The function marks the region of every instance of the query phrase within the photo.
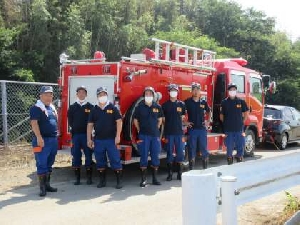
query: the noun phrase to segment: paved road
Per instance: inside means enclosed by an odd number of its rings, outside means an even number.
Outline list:
[[[114,175],[110,172],[108,176],[107,188],[96,189],[96,183],[91,186],[84,185],[74,186],[72,181],[54,184],[59,189],[58,193],[49,193],[44,200],[37,196],[37,187],[31,187],[16,189],[2,195],[0,195],[0,225],[13,224],[98,224],[116,224],[120,225],[127,224],[161,224],[166,225],[170,224],[174,225],[181,224],[181,183],[176,180],[169,182],[163,182],[161,186],[156,186],[150,185],[145,188],[140,188],[138,185],[140,179],[138,170],[137,169],[138,165],[129,165],[125,167],[124,184],[124,188],[120,190],[114,189],[115,182]],[[284,151],[277,151],[271,146],[256,151],[255,157],[245,159],[248,160],[258,160],[262,158],[271,157],[300,151],[299,145],[295,145]],[[225,164],[225,156],[212,156],[210,166],[217,166]],[[164,180],[166,176],[166,171],[162,168],[160,172],[160,179]],[[198,166],[200,170],[200,162]]]

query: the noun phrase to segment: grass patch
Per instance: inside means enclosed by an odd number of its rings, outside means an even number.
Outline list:
[[[283,211],[281,216],[278,219],[278,224],[283,224],[288,220],[297,212],[300,210],[300,200],[295,196],[294,196],[290,193],[286,191],[285,190],[285,194],[287,198],[287,203]]]

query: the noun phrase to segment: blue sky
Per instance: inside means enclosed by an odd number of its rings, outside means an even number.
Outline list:
[[[264,11],[267,16],[274,17],[276,18],[276,29],[286,32],[291,39],[294,40],[300,37],[300,24],[299,26],[300,20],[299,6],[298,0],[286,0],[282,1],[270,0],[232,0],[240,4],[243,8],[243,9],[247,8],[252,7],[257,10]]]

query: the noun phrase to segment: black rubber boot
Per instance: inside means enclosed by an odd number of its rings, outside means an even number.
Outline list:
[[[237,164],[238,163],[243,162],[243,157],[235,157],[236,159]]]
[[[181,180],[182,172],[183,168],[183,164],[182,163],[178,163],[178,167],[177,180]]]
[[[146,187],[147,183],[147,169],[141,169],[141,178],[140,187]]]
[[[158,168],[152,168],[152,184],[155,185],[161,185],[161,184],[157,179]]]
[[[80,173],[80,168],[75,168],[74,171],[75,175],[75,179],[76,179],[74,183],[74,185],[80,185],[81,184],[80,181],[80,177],[81,173],[80,175],[81,171]]]
[[[98,186],[97,184],[97,188],[101,188],[106,186],[106,170],[99,170],[99,174],[100,180]]]
[[[202,165],[203,169],[207,169],[208,165],[208,159],[206,158],[207,159],[202,159]]]
[[[168,175],[166,179],[167,181],[171,181],[172,179],[173,172],[172,163],[167,163],[167,165]]]
[[[87,182],[86,180],[87,185],[91,185],[93,183],[92,180],[92,168],[86,168]]]
[[[234,164],[233,163],[233,157],[227,157],[227,161],[228,165]]]
[[[116,170],[115,173],[117,180],[116,189],[121,189],[123,186],[122,182],[123,172],[122,170]]]
[[[195,163],[195,159],[193,159],[189,161],[189,169],[192,170],[194,169]]]
[[[57,192],[57,188],[54,188],[50,186],[50,181],[51,173],[49,173],[47,174],[46,183],[46,191],[49,192]]]
[[[46,196],[46,175],[39,175],[38,178],[39,176],[39,180],[40,192],[39,196],[42,197]]]

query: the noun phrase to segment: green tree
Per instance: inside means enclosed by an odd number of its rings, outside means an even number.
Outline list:
[[[271,65],[268,72],[278,79],[278,80],[282,80],[291,76],[295,75],[295,70],[293,69],[292,62],[293,61],[292,56],[293,48],[292,44],[290,40],[288,40],[287,36],[285,33],[277,32],[276,34],[271,36],[270,40],[275,49],[275,50],[271,57],[272,61]]]
[[[31,68],[34,74],[34,80],[40,80],[49,81],[49,74],[46,67],[45,68],[46,61],[51,59],[46,57],[48,51],[50,46],[50,36],[48,31],[51,20],[51,14],[48,12],[46,0],[36,0],[32,2],[30,12],[29,10],[30,15],[28,23],[29,23],[29,26],[25,28],[22,33],[22,49],[24,53],[22,57],[26,63],[27,67]]]
[[[267,103],[272,104],[285,105],[292,106],[300,110],[300,104],[299,100],[300,96],[300,81],[299,79],[295,81],[294,79],[287,79],[280,81],[278,84],[278,90],[276,94],[267,96]]]
[[[13,70],[17,63],[14,59],[16,57],[17,53],[12,47],[17,34],[17,31],[14,29],[6,29],[3,25],[1,26],[0,27],[0,73],[1,79],[11,79]],[[0,19],[1,21],[1,16]]]
[[[299,81],[300,77],[300,37],[298,40],[293,43],[292,50],[291,54],[292,62],[291,68],[293,68],[293,75],[294,73]]]
[[[217,52],[217,58],[221,58],[238,57],[239,53],[232,49],[220,46],[220,44],[213,39],[205,35],[200,35],[202,34],[198,31],[193,31],[177,30],[173,30],[169,32],[162,32],[164,31],[157,32],[154,36],[158,38],[175,42],[192,46],[208,50],[211,50]]]
[[[171,24],[173,24],[174,20],[180,15],[180,5],[179,5],[177,0],[158,0],[160,1],[156,1],[156,3],[154,7],[154,11],[155,15],[154,14],[157,30],[164,31],[169,31],[172,29]]]
[[[293,44],[285,33],[275,31],[275,19],[267,16],[262,12],[251,8],[244,10],[236,3],[231,1],[211,0],[158,0],[154,1],[142,0],[42,0],[27,1],[4,0],[0,2],[0,69],[1,79],[30,80],[55,82],[59,73],[59,56],[64,50],[74,59],[90,58],[96,50],[105,51],[108,61],[119,61],[121,56],[128,56],[133,53],[138,53],[146,46],[153,48],[153,44],[148,41],[150,36],[217,51],[217,58],[242,57],[248,60],[248,67],[271,75],[278,81],[279,91],[273,98],[278,99],[288,82],[292,80],[296,85],[300,78],[300,39]],[[294,88],[294,95],[298,96],[298,89]],[[286,103],[294,103],[291,99]]]
[[[66,35],[68,38],[66,43],[67,49],[67,51],[71,58],[76,59],[89,58],[90,54],[90,41],[91,35],[90,31],[86,31],[85,29],[85,25],[84,20],[81,15],[80,9],[78,5],[74,3],[72,3],[69,8],[67,14],[66,25],[67,23],[67,35]]]

